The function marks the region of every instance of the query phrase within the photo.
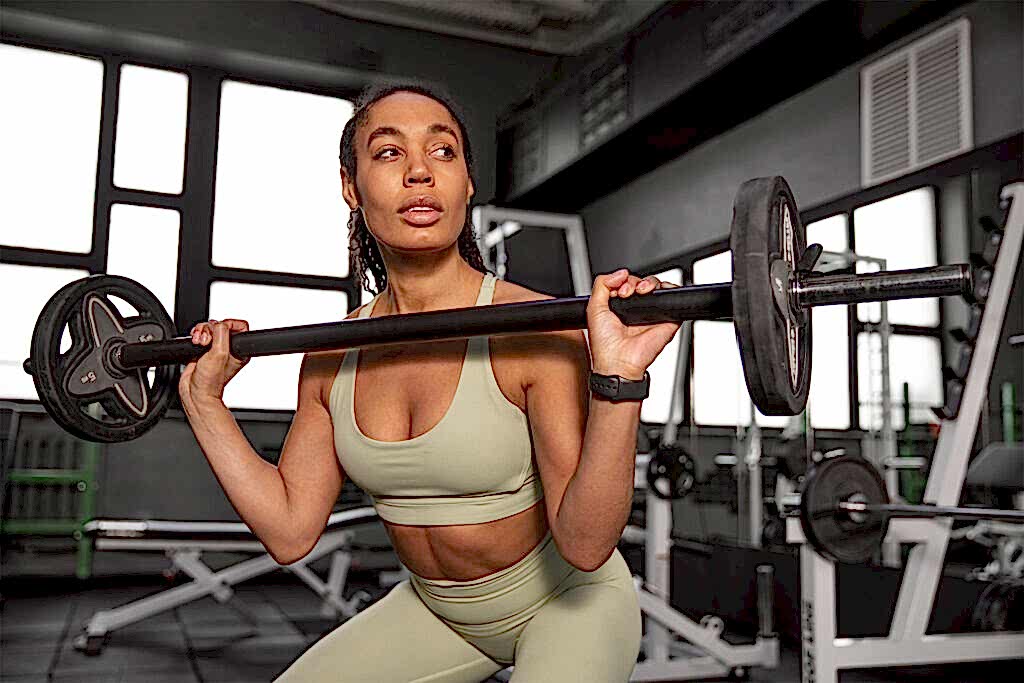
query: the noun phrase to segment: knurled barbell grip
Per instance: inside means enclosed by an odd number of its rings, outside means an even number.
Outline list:
[[[987,508],[970,508],[924,504],[920,505],[889,503],[891,504],[876,504],[842,501],[837,504],[838,509],[848,512],[881,512],[891,517],[920,518],[948,517],[958,519],[970,519],[1024,522],[1024,511]]]

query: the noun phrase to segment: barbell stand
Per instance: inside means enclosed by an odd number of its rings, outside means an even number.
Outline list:
[[[787,541],[800,544],[802,651],[802,683],[837,683],[840,669],[982,661],[1017,658],[1024,652],[1024,632],[1002,632],[978,634],[926,634],[926,630],[933,611],[935,594],[940,579],[952,524],[951,517],[892,519],[886,541],[914,544],[903,574],[898,599],[887,637],[837,638],[836,583],[835,563],[817,554],[803,538],[798,518],[787,519]],[[1016,182],[1002,188],[1001,198],[1010,205],[985,307],[956,417],[943,421],[923,499],[926,504],[953,507],[959,500],[979,421],[988,393],[988,386],[1017,269],[1024,232],[1024,182]]]

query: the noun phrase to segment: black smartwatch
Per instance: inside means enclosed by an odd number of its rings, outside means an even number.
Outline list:
[[[628,401],[641,401],[647,398],[649,394],[650,380],[649,372],[645,372],[641,380],[632,380],[614,375],[610,376],[592,372],[590,376],[589,385],[595,396],[599,396],[615,402]]]

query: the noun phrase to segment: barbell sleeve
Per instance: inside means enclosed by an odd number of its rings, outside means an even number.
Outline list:
[[[970,266],[962,264],[852,275],[808,275],[796,278],[793,284],[793,294],[797,307],[808,307],[841,304],[853,304],[893,300],[970,294],[973,284]]]
[[[996,520],[1007,521],[1024,522],[1024,511],[988,508],[970,508],[949,506],[901,504],[894,503],[880,504],[875,504],[847,501],[842,501],[838,503],[839,509],[848,512],[860,512],[864,513],[877,512],[884,513],[890,517],[921,518],[948,517],[958,519]]]

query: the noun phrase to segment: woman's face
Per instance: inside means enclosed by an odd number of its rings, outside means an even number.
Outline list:
[[[384,251],[429,252],[448,248],[457,241],[465,222],[467,207],[474,190],[468,174],[459,126],[445,106],[426,96],[409,92],[396,92],[379,100],[369,108],[365,122],[355,134],[356,175],[354,179],[342,169],[343,195],[351,210],[362,209],[367,225]]]

